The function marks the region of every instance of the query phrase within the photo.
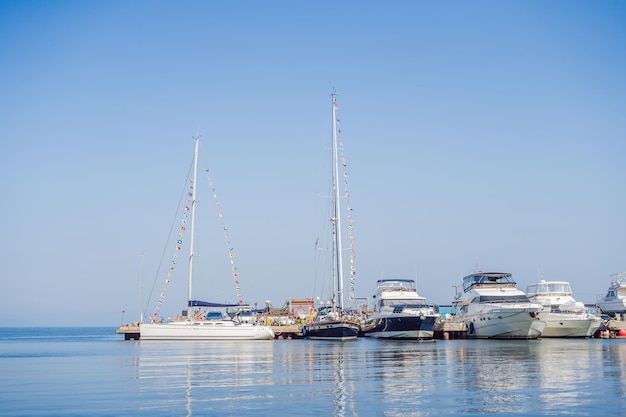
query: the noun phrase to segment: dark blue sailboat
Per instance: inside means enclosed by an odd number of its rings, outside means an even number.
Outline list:
[[[331,220],[333,240],[333,267],[334,293],[332,299],[332,305],[318,311],[315,321],[305,324],[303,328],[303,337],[310,339],[335,340],[356,340],[360,329],[359,324],[355,321],[344,311],[343,294],[343,271],[341,229],[341,220],[339,186],[339,166],[337,134],[336,93],[334,90],[331,95],[332,99],[332,184],[333,216]]]

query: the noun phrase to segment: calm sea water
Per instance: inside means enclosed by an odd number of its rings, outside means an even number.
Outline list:
[[[499,414],[536,416],[540,415],[605,416],[626,415],[626,339],[503,341],[454,340],[425,343],[360,339],[349,343],[304,340],[243,342],[127,342],[111,328],[7,328],[0,331],[0,414],[10,416],[119,416],[123,415],[172,416],[419,416]]]

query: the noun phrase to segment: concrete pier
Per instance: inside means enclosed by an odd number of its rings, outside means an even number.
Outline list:
[[[434,334],[434,338],[441,340],[464,339],[467,337],[467,328],[465,324],[461,322],[445,321],[441,321],[436,324]]]
[[[120,326],[116,331],[116,334],[124,334],[125,340],[139,340],[140,338],[140,334],[139,325],[137,324],[128,324]]]

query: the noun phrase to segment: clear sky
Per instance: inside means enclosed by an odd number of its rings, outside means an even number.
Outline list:
[[[576,299],[590,304],[607,289],[613,273],[626,270],[626,75],[626,3],[622,1],[313,1],[82,1],[0,1],[0,208],[2,288],[1,309],[4,325],[111,326],[138,319],[140,299],[151,315],[159,295],[147,303],[148,289],[155,280],[158,294],[166,275],[157,274],[175,212],[187,176],[196,132],[201,132],[201,152],[211,173],[237,262],[241,295],[249,303],[282,305],[288,298],[317,297],[315,242],[324,226],[327,149],[330,139],[330,91],[337,89],[354,221],[357,297],[372,296],[379,278],[416,278],[419,292],[434,304],[449,304],[462,277],[476,269],[514,273],[520,289],[539,278],[571,281]],[[198,236],[197,298],[223,302],[236,299],[224,236],[207,228]],[[179,313],[186,303],[186,276],[178,267],[160,312],[167,317]],[[198,223],[218,222],[212,196],[199,200]],[[162,261],[167,265],[173,254],[168,248]],[[142,255],[144,292],[140,291]]]

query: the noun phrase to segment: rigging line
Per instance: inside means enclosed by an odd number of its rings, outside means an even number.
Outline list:
[[[190,177],[193,166],[193,157],[189,169],[188,173],[185,180],[184,186],[180,195],[175,213],[166,240],[154,279],[153,283],[151,287],[150,292],[145,305],[143,313],[144,315],[147,313],[152,297],[157,280],[161,272],[161,269],[166,252],[169,245],[169,239],[171,238],[174,225],[179,214],[182,205],[183,197],[185,193],[189,183],[188,178]]]
[[[235,262],[234,249],[231,245],[229,238],[229,230],[224,221],[222,212],[222,208],[217,195],[216,189],[209,174],[210,170],[205,168],[206,177],[211,190],[212,195],[214,199],[216,208],[220,219],[220,223],[223,229],[228,253],[234,280],[237,299],[238,304],[243,304],[243,297],[240,286],[238,268]]]
[[[336,119],[336,123],[338,135],[338,147],[340,151],[342,169],[344,180],[344,196],[346,199],[346,208],[348,212],[347,217],[348,222],[349,240],[350,262],[350,290],[349,299],[353,301],[354,297],[356,274],[354,246],[355,237],[353,233],[354,221],[351,214],[352,209],[350,203],[350,198],[351,194],[348,185],[347,161],[344,152],[343,136],[340,123],[338,106],[337,105],[335,111]]]
[[[181,251],[183,242],[183,236],[182,232],[186,230],[186,226],[188,214],[187,211],[191,210],[190,207],[195,200],[193,196],[195,191],[194,185],[194,179],[189,180],[190,185],[188,186],[191,191],[187,193],[192,199],[187,198],[185,201],[185,211],[182,215],[181,224],[177,238],[177,243],[172,259],[171,264],[168,269],[167,278],[162,288],[160,298],[156,306],[152,321],[156,322],[163,301],[166,296],[166,292],[174,269],[178,255],[177,252]],[[193,246],[191,238],[190,243],[190,253]],[[189,269],[190,268],[189,272],[191,275],[191,261],[190,259]],[[193,223],[193,210],[192,212],[192,225]],[[193,226],[192,228],[192,237],[193,235]]]
[[[172,259],[171,264],[168,269],[167,278],[162,288],[160,298],[155,309],[153,316],[153,322],[155,322],[166,294],[167,288],[171,281],[170,278],[172,275],[178,254],[177,252],[181,251],[183,242],[183,236],[182,232],[186,230],[186,226],[188,214],[187,211],[192,211],[192,221],[190,245],[190,251],[192,254],[193,242],[193,211],[190,207],[195,201],[194,192],[195,194],[194,179],[190,179],[189,182],[190,183],[189,188],[192,191],[187,193],[192,199],[187,198],[185,201],[185,211],[182,215],[181,225],[177,237],[177,243]],[[191,276],[191,258],[189,261],[189,273]],[[195,167],[195,160],[194,165]]]

